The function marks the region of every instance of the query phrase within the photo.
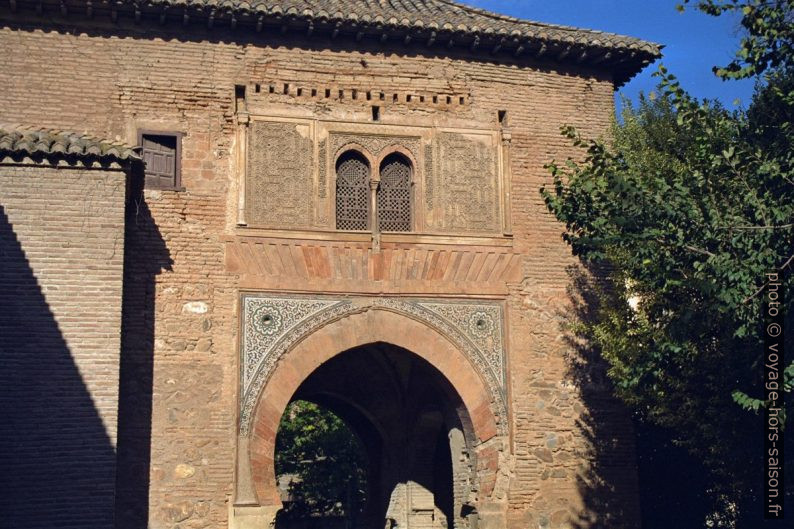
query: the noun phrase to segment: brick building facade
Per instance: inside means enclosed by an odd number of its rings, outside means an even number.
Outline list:
[[[4,527],[46,526],[61,516],[68,526],[74,524],[73,513],[91,513],[92,523],[83,527],[110,527],[113,521],[117,433],[125,215],[127,184],[125,165],[134,154],[127,148],[63,134],[38,134],[35,142],[26,142],[21,135],[0,131],[0,199],[0,350],[2,357],[0,380],[2,497],[0,503]],[[68,157],[57,151],[73,151]]]
[[[276,428],[288,401],[300,397],[327,405],[348,422],[366,445],[371,467],[371,526],[485,528],[637,527],[639,514],[631,424],[564,328],[573,312],[575,261],[537,191],[548,178],[544,163],[576,154],[558,131],[566,123],[596,137],[610,124],[614,90],[660,54],[658,46],[632,38],[511,19],[444,0],[362,1],[39,1],[16,0],[1,6],[0,123],[17,124],[0,138],[0,203],[4,209],[3,258],[14,262],[0,272],[0,342],[3,361],[2,413],[17,412],[3,430],[3,517],[15,527],[267,528],[281,506],[273,468]],[[57,363],[33,362],[32,328],[45,329]],[[68,490],[69,471],[86,478]],[[58,130],[85,131],[93,137],[66,135]],[[20,306],[37,312],[22,320]],[[42,423],[53,431],[37,438]],[[119,144],[143,146],[134,153]]]

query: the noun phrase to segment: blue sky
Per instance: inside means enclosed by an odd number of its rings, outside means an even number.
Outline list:
[[[734,102],[738,99],[743,107],[751,100],[754,82],[750,80],[736,81],[722,81],[714,76],[711,70],[712,66],[728,64],[737,48],[740,37],[739,17],[727,15],[712,17],[701,13],[688,5],[683,14],[674,9],[678,0],[461,0],[468,4],[496,12],[536,21],[575,26],[634,36],[666,45],[662,62],[676,75],[689,93],[699,98],[719,99],[728,108],[736,108]],[[647,93],[655,87],[656,79],[651,76],[658,62],[650,66],[618,91],[634,100],[641,91]]]

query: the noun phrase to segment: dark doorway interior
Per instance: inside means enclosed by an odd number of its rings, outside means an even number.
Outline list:
[[[472,464],[469,449],[470,421],[457,393],[445,377],[430,364],[414,353],[385,343],[374,343],[343,352],[317,368],[298,388],[280,426],[276,457],[277,479],[287,501],[277,520],[277,529],[350,528],[427,528],[448,529],[466,527],[465,513],[471,512],[471,506],[466,504],[472,484]],[[338,487],[334,489],[338,496],[351,495],[336,501],[339,508],[312,512],[311,501],[288,493],[290,479],[294,481],[293,489],[335,488],[321,485],[334,480],[327,474],[321,474],[323,469],[341,475],[357,474],[355,479],[348,478],[350,493],[345,493]],[[285,439],[304,436],[300,428],[330,430],[325,439],[317,439],[321,461],[307,457],[303,466],[298,462],[283,463],[286,458],[298,459],[301,452]],[[290,470],[305,468],[301,477],[291,476]],[[337,459],[338,465],[328,466],[327,459]]]

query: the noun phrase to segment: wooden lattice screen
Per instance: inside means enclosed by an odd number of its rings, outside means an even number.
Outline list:
[[[382,231],[402,232],[411,231],[412,219],[411,167],[405,159],[398,155],[393,155],[386,158],[381,165],[380,172],[380,184],[377,194],[377,206],[379,226]]]
[[[369,228],[370,209],[369,192],[370,169],[366,161],[358,153],[350,152],[341,156],[337,164],[336,207],[336,228],[343,230],[365,230]]]

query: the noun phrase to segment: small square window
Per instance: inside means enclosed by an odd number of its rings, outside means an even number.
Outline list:
[[[139,142],[142,148],[142,158],[144,163],[145,179],[145,188],[162,189],[179,190],[181,185],[180,165],[181,151],[181,133],[140,131],[139,136]]]

